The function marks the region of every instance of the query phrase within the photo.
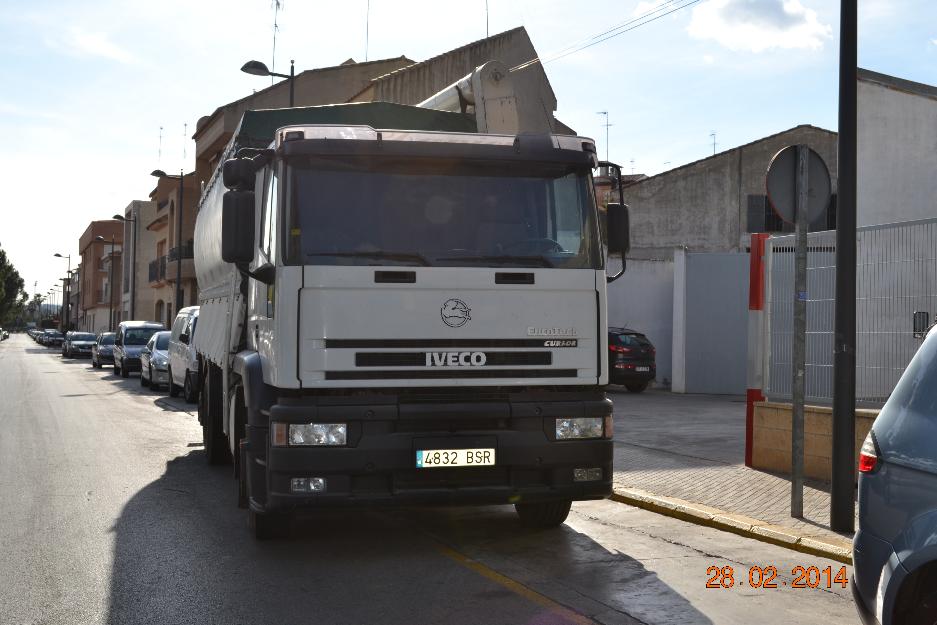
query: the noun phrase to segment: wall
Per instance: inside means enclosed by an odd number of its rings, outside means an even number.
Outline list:
[[[656,348],[657,384],[668,387],[672,379],[671,357],[674,265],[672,261],[628,260],[627,270],[621,278],[608,285],[608,326],[623,326],[645,333]],[[618,270],[613,266],[608,269],[610,274]]]
[[[788,474],[791,472],[791,405],[784,403],[756,402],[754,408],[752,447],[752,468]],[[831,477],[832,432],[832,408],[820,406],[805,406],[805,438],[804,442],[805,458],[805,477],[828,481]],[[855,444],[856,460],[860,448],[877,414],[878,410],[856,409]]]
[[[688,253],[679,248],[674,255],[673,336],[672,358],[674,374],[673,392],[720,394],[744,394],[746,389],[749,255],[741,253]]]
[[[861,70],[858,85],[858,156],[857,217],[859,226],[882,224],[937,217],[937,88]]]
[[[764,195],[765,175],[772,156],[784,146],[803,143],[812,147],[824,158],[835,181],[836,171],[837,138],[835,133],[811,126],[798,127],[634,183],[623,189],[624,200],[631,210],[632,249],[629,255],[634,258],[670,258],[675,247],[686,247],[689,252],[714,252],[745,251],[750,239],[747,230],[748,195]]]

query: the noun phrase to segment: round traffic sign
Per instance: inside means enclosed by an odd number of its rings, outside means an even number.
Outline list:
[[[798,146],[787,146],[774,155],[769,165],[766,177],[766,191],[768,200],[775,213],[784,221],[791,224],[795,223],[796,218]],[[821,156],[811,148],[807,147],[807,215],[808,223],[812,223],[822,215],[829,205],[832,189],[829,171]]]

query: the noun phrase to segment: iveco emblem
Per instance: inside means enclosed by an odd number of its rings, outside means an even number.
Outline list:
[[[455,328],[463,326],[471,319],[470,314],[471,310],[461,299],[449,299],[442,306],[440,312],[443,322],[447,325]]]

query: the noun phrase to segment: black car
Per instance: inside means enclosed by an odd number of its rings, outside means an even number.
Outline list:
[[[45,330],[45,338],[42,344],[48,347],[61,347],[64,341],[64,335],[57,330]]]
[[[644,334],[630,329],[610,327],[608,334],[610,383],[624,385],[628,391],[636,393],[644,391],[652,380],[656,378],[655,348]]]
[[[105,332],[98,335],[91,349],[92,368],[101,368],[105,363],[113,365],[114,361],[113,356],[113,349],[115,341],[116,333],[112,332]]]

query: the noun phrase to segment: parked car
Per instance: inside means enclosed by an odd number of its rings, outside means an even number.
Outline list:
[[[92,356],[92,347],[97,339],[93,333],[73,331],[67,333],[63,346],[63,356],[71,358],[78,357]]]
[[[864,622],[885,625],[933,625],[937,620],[937,330],[932,329],[905,371],[874,423],[862,446],[859,457],[859,527],[854,539],[854,577],[852,587],[857,607]]]
[[[170,331],[159,331],[152,335],[147,344],[140,354],[141,366],[141,373],[140,380],[141,386],[155,388],[168,383],[169,351],[168,353],[170,335]]]
[[[609,383],[624,385],[629,392],[638,393],[644,391],[650,383],[656,376],[655,348],[644,334],[628,328],[610,327],[608,331],[609,366]]]
[[[8,331],[1,328],[0,329],[0,340],[5,340],[9,338],[9,333]]]
[[[197,357],[194,347],[194,340],[199,313],[199,306],[193,306],[180,309],[173,323],[169,345],[169,394],[173,397],[177,396],[181,388],[185,402],[193,403],[197,402],[199,390],[198,381],[198,364]]]
[[[47,347],[61,347],[64,340],[64,335],[58,330],[51,329],[45,331],[43,343],[41,343]]]
[[[105,332],[97,335],[95,342],[92,346],[91,351],[92,368],[102,368],[104,364],[109,364],[113,365],[113,349],[116,333],[112,332]]]
[[[157,322],[141,321],[125,321],[118,324],[113,352],[115,374],[119,374],[126,379],[132,371],[140,371],[140,353],[154,333],[166,329],[163,325]]]

